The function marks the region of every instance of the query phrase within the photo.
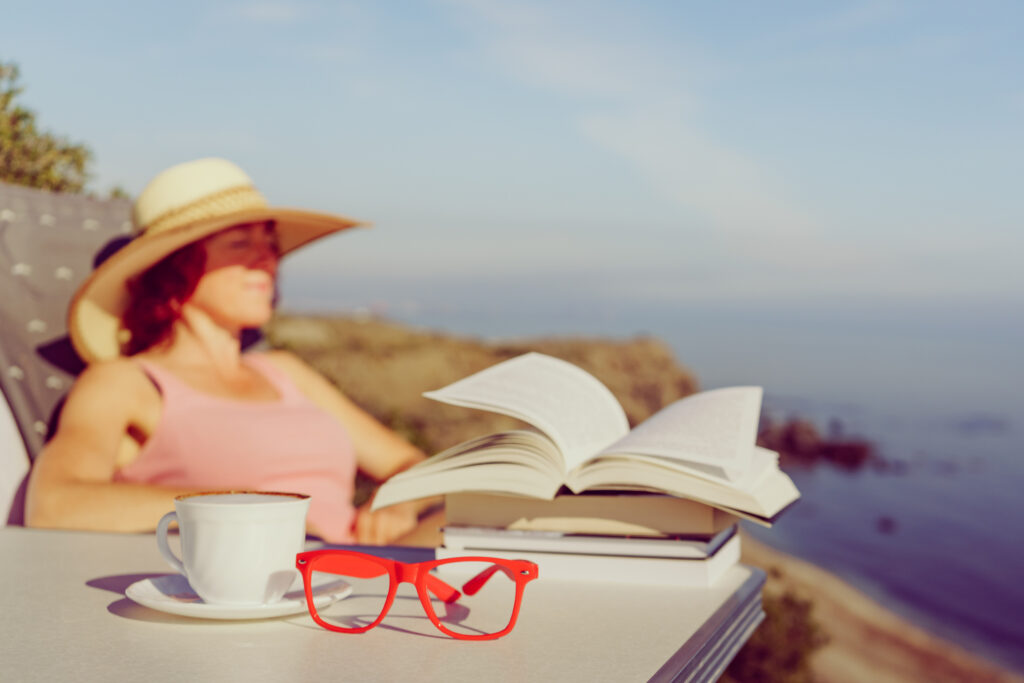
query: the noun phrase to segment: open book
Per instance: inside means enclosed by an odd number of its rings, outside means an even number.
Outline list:
[[[640,490],[688,498],[746,516],[768,521],[800,496],[790,479],[778,469],[777,454],[755,445],[762,393],[760,387],[734,387],[701,392],[672,403],[630,431],[626,415],[610,391],[593,376],[573,364],[538,353],[528,353],[486,369],[424,396],[449,404],[492,411],[518,418],[540,431],[516,430],[479,437],[448,449],[391,478],[380,487],[372,505],[374,509],[422,497],[467,491],[492,492],[552,500],[563,486],[576,493],[595,490]]]

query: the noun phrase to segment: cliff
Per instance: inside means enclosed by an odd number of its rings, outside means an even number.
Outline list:
[[[516,420],[491,413],[444,405],[421,397],[424,391],[437,389],[498,362],[533,350],[570,361],[599,378],[619,400],[631,423],[635,425],[666,404],[698,390],[693,374],[677,363],[671,350],[660,340],[644,337],[621,341],[575,338],[542,339],[491,343],[417,329],[374,318],[349,318],[278,315],[266,332],[271,346],[292,350],[336,384],[347,395],[380,420],[409,437],[430,454],[473,437],[522,425]]]

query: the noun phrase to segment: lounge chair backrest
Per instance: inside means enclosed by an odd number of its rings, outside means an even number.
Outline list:
[[[0,388],[22,443],[16,447],[0,422],[0,513],[8,513],[9,521],[20,522],[20,501],[7,499],[9,477],[23,477],[29,466],[24,457],[34,458],[44,444],[59,405],[82,366],[66,337],[66,310],[72,294],[92,269],[94,257],[100,249],[114,238],[131,232],[129,200],[100,200],[80,195],[58,194],[0,183]]]

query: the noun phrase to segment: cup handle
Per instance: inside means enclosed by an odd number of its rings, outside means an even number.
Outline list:
[[[173,521],[177,521],[177,515],[175,511],[171,511],[164,515],[159,522],[156,532],[158,547],[165,560],[176,570],[182,575],[186,575],[185,567],[179,558],[174,554],[169,545],[167,539],[167,533],[169,524]]]

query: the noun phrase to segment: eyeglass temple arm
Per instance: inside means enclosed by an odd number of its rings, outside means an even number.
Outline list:
[[[499,570],[503,572],[512,580],[516,580],[516,572],[508,567],[493,564],[472,578],[463,585],[463,592],[468,595],[473,595],[480,590],[493,575]],[[427,573],[426,587],[437,597],[446,603],[453,603],[461,596],[460,592],[433,574]]]
[[[463,592],[468,595],[473,595],[480,590],[493,575],[499,570],[505,573],[512,581],[516,580],[516,572],[508,567],[496,564],[493,564],[475,576],[465,583],[462,588]]]
[[[426,588],[438,598],[447,604],[455,602],[462,595],[459,591],[435,575],[428,572],[425,580]]]

